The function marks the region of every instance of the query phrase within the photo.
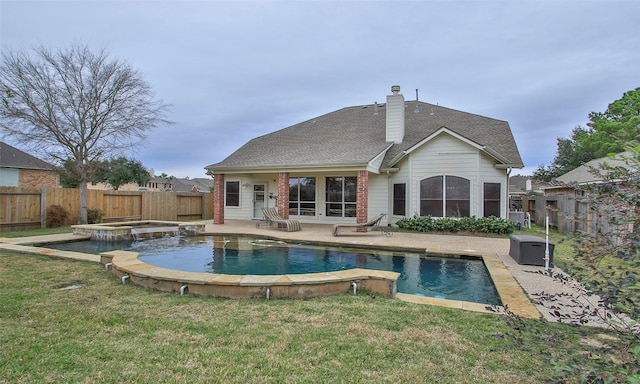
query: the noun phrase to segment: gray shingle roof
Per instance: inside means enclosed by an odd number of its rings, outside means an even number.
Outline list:
[[[602,166],[605,165],[612,167],[620,167],[629,168],[624,156],[629,156],[629,153],[623,153],[618,155],[613,159],[606,157],[594,159],[558,177],[556,180],[563,183],[579,183],[577,184],[596,182],[605,180],[599,175],[593,174],[591,170],[593,168],[600,170],[604,173],[608,171],[603,170]]]
[[[172,190],[175,192],[189,192],[194,191],[194,186],[197,191],[202,192],[210,192],[213,186],[213,180],[210,178],[202,178],[184,179],[180,179],[176,178],[172,180]]]
[[[11,146],[3,142],[0,142],[0,166],[8,168],[28,169],[47,170],[56,170],[55,166],[52,165],[29,154]]]
[[[392,144],[387,142],[385,128],[386,120],[385,105],[380,103],[377,116],[374,112],[374,105],[357,106],[344,108],[251,140],[221,162],[206,167],[217,172],[257,168],[285,168],[315,166],[337,166],[341,165],[364,166]],[[509,126],[507,122],[420,102],[418,114],[414,112],[416,101],[407,101],[407,107],[405,111],[405,135],[402,143],[392,145],[385,157],[382,167],[391,166],[390,161],[398,154],[410,148],[440,129],[444,127],[500,156],[511,166],[518,168],[523,166],[521,158]]]

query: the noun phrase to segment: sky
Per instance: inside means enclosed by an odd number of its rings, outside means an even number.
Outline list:
[[[3,52],[29,50],[39,45],[62,49],[79,43],[107,51],[112,58],[129,63],[152,88],[157,99],[170,106],[165,117],[175,124],[156,126],[136,152],[126,154],[156,172],[179,177],[206,177],[204,167],[221,161],[249,140],[345,107],[384,102],[393,85],[400,85],[406,100],[414,100],[417,88],[422,101],[509,122],[526,168],[511,173],[529,175],[541,164],[549,165],[555,156],[558,137],[568,138],[576,125],[587,126],[589,112],[604,112],[609,104],[640,85],[640,1],[595,0],[467,1],[172,1],[103,0],[61,1],[0,0],[0,47]],[[15,146],[10,136],[0,136],[1,140]]]

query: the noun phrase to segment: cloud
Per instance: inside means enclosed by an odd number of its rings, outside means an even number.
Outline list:
[[[529,173],[538,165],[551,162],[556,150],[556,137],[568,137],[575,126],[586,123],[589,111],[604,111],[609,103],[638,86],[640,53],[637,49],[639,2],[603,1],[515,2],[498,1],[310,2],[96,1],[2,1],[0,28],[2,49],[27,49],[39,43],[59,47],[78,41],[105,48],[115,57],[125,60],[142,73],[160,99],[172,106],[168,117],[175,125],[157,127],[134,156],[150,168],[180,177],[204,177],[204,166],[220,161],[250,139],[347,106],[384,101],[391,85],[400,84],[407,99],[413,99],[418,88],[421,100],[453,108],[509,121]]]

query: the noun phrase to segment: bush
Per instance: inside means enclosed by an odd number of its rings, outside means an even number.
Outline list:
[[[97,224],[101,222],[103,216],[103,212],[101,210],[97,209],[88,209],[87,212],[87,220],[88,224]]]
[[[46,210],[46,223],[47,227],[54,228],[64,226],[69,215],[65,208],[59,205],[51,205]]]
[[[435,219],[430,216],[415,216],[411,218],[400,219],[396,224],[401,229],[420,232],[442,232],[453,233],[460,232],[479,233],[508,234],[513,233],[515,229],[515,223],[510,221],[495,217],[491,217],[477,218],[473,217],[453,218],[439,218]]]

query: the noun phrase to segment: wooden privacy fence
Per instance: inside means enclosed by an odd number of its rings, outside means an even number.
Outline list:
[[[157,220],[184,221],[208,219],[213,217],[213,193],[185,192],[123,191],[88,190],[87,205],[88,209],[96,209],[102,211],[102,222],[109,222],[135,220]],[[66,188],[37,189],[10,187],[0,187],[0,231],[9,231],[44,227],[46,222],[46,208],[55,205],[61,205],[69,214],[66,225],[77,224],[79,216],[79,190]]]
[[[560,233],[569,234],[578,231],[595,235],[599,232],[606,233],[620,229],[609,223],[608,218],[604,212],[600,213],[592,211],[588,203],[581,201],[573,194],[566,193],[557,195],[545,196],[526,196],[523,200],[523,208],[531,214],[532,222],[543,227],[548,214],[550,226],[557,229]]]

